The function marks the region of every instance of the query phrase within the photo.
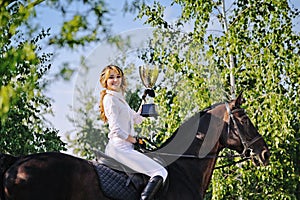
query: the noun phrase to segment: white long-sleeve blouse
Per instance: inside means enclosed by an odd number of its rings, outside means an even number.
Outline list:
[[[131,109],[127,102],[126,102],[124,97],[121,92],[117,92],[110,90],[106,90],[106,94],[103,99],[104,111],[108,121],[110,131],[108,135],[109,138],[118,137],[123,139],[127,139],[129,135],[134,136],[138,135],[135,133],[134,129],[134,124],[139,124],[142,122],[143,118],[140,114]]]

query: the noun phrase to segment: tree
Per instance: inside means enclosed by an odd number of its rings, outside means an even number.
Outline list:
[[[58,151],[64,149],[64,144],[57,135],[58,131],[50,127],[46,122],[43,117],[44,112],[49,112],[50,104],[50,100],[44,95],[43,90],[45,86],[45,82],[43,82],[43,77],[50,68],[49,60],[52,53],[43,53],[39,45],[39,41],[48,36],[48,31],[42,30],[36,37],[29,40],[25,38],[19,28],[29,15],[29,11],[17,4],[8,5],[8,3],[4,3],[5,5],[1,7],[1,28],[0,30],[1,40],[0,44],[1,48],[1,67],[0,71],[1,75],[1,99],[0,114],[1,118],[0,131],[0,151],[17,155],[22,155],[35,152],[50,151]]]
[[[56,45],[59,47],[68,47],[72,49],[76,47],[87,45],[88,43],[100,41],[104,37],[108,37],[110,34],[110,22],[108,17],[110,13],[104,0],[95,0],[91,1],[81,0],[80,1],[68,0],[60,1],[62,0],[41,1],[39,2],[44,2],[47,7],[52,8],[56,10],[62,15],[63,23],[60,29],[59,33],[52,35],[48,43],[52,45]]]
[[[54,0],[50,1],[36,0],[34,1],[0,1],[0,8],[1,12],[0,33],[1,37],[0,46],[1,65],[0,72],[1,73],[0,104],[1,128],[0,151],[17,155],[25,154],[44,151],[56,151],[63,150],[65,145],[60,139],[58,135],[58,130],[54,129],[51,124],[44,119],[44,114],[51,113],[51,108],[50,99],[44,93],[49,83],[42,78],[49,72],[51,65],[52,53],[44,53],[42,50],[46,45],[73,49],[91,42],[100,40],[102,34],[106,36],[109,31],[109,25],[106,16],[107,10],[104,1],[70,1],[72,0],[64,1]],[[38,16],[36,10],[43,6],[52,8],[62,15],[62,27],[58,33],[51,33],[50,28],[41,28],[40,24],[35,20]],[[63,66],[59,73],[60,77],[69,78],[73,70],[68,67]],[[79,9],[75,10],[74,4],[80,4]]]
[[[67,48],[74,49],[75,47],[82,46],[95,41],[99,41],[103,37],[105,38],[109,35],[110,27],[108,18],[109,12],[106,8],[105,2],[101,0],[97,1],[74,1],[70,0],[66,1],[54,0],[49,1],[39,0],[32,1],[0,1],[1,11],[1,44],[1,49],[4,48],[2,52],[6,52],[3,58],[16,58],[11,61],[12,62],[3,60],[2,71],[5,66],[14,66],[18,59],[27,59],[33,62],[38,62],[34,56],[33,48],[35,48],[25,41],[29,41],[41,32],[41,30],[47,30],[47,37],[43,37],[43,45],[55,46],[56,50],[60,48]],[[47,27],[41,27],[40,23],[34,19],[38,18],[37,11],[40,7],[45,7],[56,10],[57,14],[62,16],[62,25],[60,28],[59,32],[51,32],[51,28]],[[14,96],[14,90],[10,85],[2,86],[2,99],[0,109],[0,114],[3,114],[9,110],[10,106],[9,102]],[[73,71],[69,67],[63,66],[60,72],[60,76],[68,78],[70,73]],[[17,52],[16,48],[16,44],[21,43],[19,40],[22,36],[25,44]],[[98,19],[94,21],[93,19]]]
[[[271,1],[233,1],[231,5],[225,4],[225,1],[197,1],[173,0],[170,6],[180,6],[181,14],[175,22],[170,24],[164,20],[165,8],[161,3],[156,2],[152,5],[144,5],[138,17],[145,19],[146,23],[163,30],[173,33],[183,32],[185,25],[193,23],[193,30],[186,33],[175,41],[170,38],[170,34],[161,34],[159,38],[169,42],[162,49],[160,45],[152,51],[152,58],[169,73],[173,71],[172,79],[166,79],[163,85],[176,86],[176,88],[158,87],[158,96],[157,101],[164,110],[162,118],[161,131],[155,138],[164,138],[169,136],[164,133],[172,132],[185,117],[180,106],[192,104],[201,109],[216,100],[223,101],[222,97],[213,95],[215,99],[211,98],[213,91],[207,82],[210,74],[205,69],[217,69],[217,76],[221,82],[220,86],[225,89],[222,96],[232,96],[229,73],[233,73],[237,91],[243,91],[246,99],[245,109],[252,120],[258,127],[260,132],[268,143],[272,153],[270,165],[256,169],[249,162],[216,171],[213,176],[211,194],[213,199],[235,198],[254,199],[299,199],[299,115],[299,74],[299,33],[294,28],[293,20],[299,19],[299,11],[286,1],[277,0]],[[189,98],[180,98],[180,91],[178,85],[182,85],[184,89],[190,91]],[[216,32],[208,31],[212,23],[220,24],[221,31]],[[223,159],[218,164],[226,164],[229,160]],[[179,83],[170,84],[171,80],[180,81]],[[204,60],[199,60],[200,55]]]

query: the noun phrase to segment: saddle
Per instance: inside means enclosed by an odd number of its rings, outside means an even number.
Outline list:
[[[150,177],[146,175],[136,172],[127,166],[119,162],[113,158],[107,155],[102,152],[97,150],[93,150],[96,156],[96,161],[91,161],[96,171],[98,176],[101,189],[106,197],[116,200],[140,200],[140,195],[143,190],[147,184]],[[165,188],[160,190],[164,190],[167,188],[163,187]]]

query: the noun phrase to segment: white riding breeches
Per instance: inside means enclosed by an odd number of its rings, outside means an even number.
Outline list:
[[[133,149],[133,144],[122,139],[117,137],[112,137],[109,141],[106,147],[105,153],[113,158],[119,162],[129,167],[137,172],[150,176],[151,178],[158,175],[162,177],[164,181],[166,180],[168,173],[165,168],[155,161],[147,156]]]

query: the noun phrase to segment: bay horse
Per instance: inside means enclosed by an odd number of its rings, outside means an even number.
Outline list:
[[[237,99],[224,103],[216,104],[192,117],[180,126],[169,140],[157,150],[149,153],[149,157],[157,154],[167,162],[168,178],[166,185],[155,199],[172,200],[186,200],[203,199],[208,186],[219,154],[222,149],[227,148],[234,150],[242,155],[251,153],[256,159],[255,165],[261,164],[266,166],[269,161],[270,153],[264,140],[248,117],[241,105],[243,100],[240,94]],[[5,154],[0,154],[0,200],[99,200],[122,199],[134,200],[139,199],[140,189],[132,186],[131,179],[127,172],[123,172],[104,165],[65,154],[56,152],[49,152],[17,157]],[[135,189],[135,193],[130,197],[118,197],[112,196],[118,193],[118,189],[126,189],[127,186]],[[111,182],[113,182],[122,188],[115,189]],[[115,176],[119,180],[111,180]],[[107,178],[109,183],[104,183]],[[122,194],[127,193],[122,190]],[[111,193],[106,192],[110,189]],[[125,180],[124,184],[121,180]]]

